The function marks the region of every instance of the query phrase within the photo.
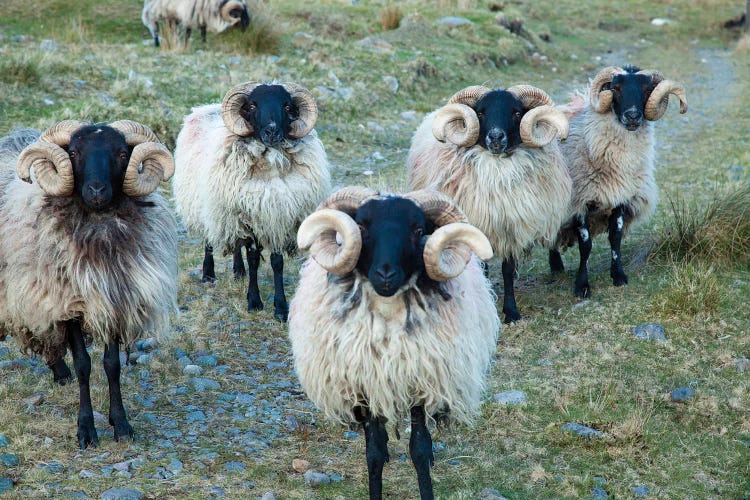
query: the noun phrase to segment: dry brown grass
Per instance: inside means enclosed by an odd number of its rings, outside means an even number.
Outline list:
[[[382,29],[385,31],[393,30],[398,28],[403,17],[403,14],[400,8],[396,5],[391,4],[383,6],[378,15]]]

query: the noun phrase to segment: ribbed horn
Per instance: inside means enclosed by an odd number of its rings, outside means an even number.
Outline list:
[[[668,108],[669,96],[672,94],[678,97],[680,101],[680,113],[683,114],[688,111],[688,105],[686,95],[686,91],[683,85],[671,80],[664,79],[663,75],[657,71],[642,71],[638,74],[645,74],[651,76],[653,82],[656,86],[649,97],[644,107],[644,115],[647,120],[652,121],[656,121],[663,117]]]
[[[436,281],[445,281],[461,274],[471,258],[472,251],[482,260],[489,260],[493,254],[491,245],[486,236],[478,228],[466,223],[451,223],[437,229],[426,241],[423,252],[423,256],[426,272],[430,278]]]
[[[541,147],[551,142],[558,134],[562,140],[567,137],[569,128],[569,122],[566,116],[553,105],[549,104],[533,108],[524,115],[520,124],[520,132],[521,138],[526,145],[534,147]]]
[[[160,142],[155,133],[147,126],[135,121],[129,120],[119,120],[110,124],[109,126],[117,130],[123,134],[128,145],[129,146],[134,146],[146,142]]]
[[[123,191],[127,196],[134,197],[145,196],[156,190],[162,180],[168,180],[174,172],[174,160],[168,149],[162,144],[155,142],[145,142],[135,146],[130,158],[123,181]],[[142,169],[138,169],[142,163]]]
[[[221,111],[222,120],[229,131],[236,135],[245,137],[253,134],[253,129],[240,114],[240,110],[246,102],[248,95],[258,86],[262,84],[259,82],[248,82],[236,86],[229,90],[225,95],[222,102]]]
[[[480,98],[493,89],[480,85],[475,86],[471,86],[463,89],[457,92],[449,99],[448,104],[464,104],[470,107],[474,108]]]
[[[322,267],[332,274],[340,276],[350,273],[356,266],[361,251],[362,243],[360,231],[358,226],[351,216],[341,211],[332,209],[321,209],[308,216],[301,224],[297,236],[297,242],[300,249],[304,251],[309,250],[311,257]],[[337,242],[337,233],[341,238],[341,246]]]
[[[458,146],[465,147],[470,147],[476,145],[479,135],[480,126],[475,110],[468,105],[456,103],[452,103],[440,108],[435,114],[433,121],[432,130],[433,134],[438,141],[443,142],[447,141]]]
[[[289,136],[293,138],[300,138],[305,136],[311,132],[315,125],[318,115],[318,111],[316,103],[311,93],[305,88],[297,84],[291,83],[286,83],[282,85],[290,94],[295,105],[298,109],[299,113],[299,118],[291,123]]]
[[[30,170],[33,166],[37,183],[44,192],[52,196],[70,196],[74,188],[74,178],[72,164],[68,154],[64,149],[70,144],[71,136],[79,129],[88,123],[75,120],[64,120],[51,127],[42,134],[37,142],[31,144],[22,151],[17,162],[17,174],[24,181],[31,182]]]
[[[246,9],[245,5],[241,2],[237,0],[229,0],[221,9],[220,13],[223,20],[233,25],[240,21],[240,18],[238,17],[231,16],[231,12],[236,9]]]
[[[600,113],[605,113],[610,110],[613,97],[611,90],[601,90],[604,85],[611,82],[614,76],[625,71],[620,67],[615,67],[611,66],[603,69],[595,76],[590,86],[590,101],[594,110]]]
[[[521,101],[525,110],[529,110],[544,105],[552,105],[553,101],[546,92],[539,88],[529,85],[516,85],[506,89],[506,91],[512,94]]]
[[[466,216],[451,198],[437,191],[424,189],[411,192],[402,196],[412,201],[420,207],[430,221],[434,224],[439,227],[452,223],[461,222],[468,222]]]
[[[327,209],[339,210],[353,217],[361,205],[368,200],[377,197],[378,193],[371,189],[359,186],[348,186],[337,191],[331,195],[323,202],[319,205],[318,210]]]

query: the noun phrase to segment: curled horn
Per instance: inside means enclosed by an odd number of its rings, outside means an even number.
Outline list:
[[[361,205],[366,201],[377,196],[377,192],[368,188],[357,186],[351,186],[340,189],[334,193],[318,207],[318,210],[325,209],[331,209],[340,211],[346,213],[352,217],[354,216]]]
[[[433,134],[438,141],[443,142],[448,141],[458,146],[466,147],[470,147],[476,144],[479,136],[480,125],[475,112],[472,108],[464,104],[452,103],[440,108],[435,114],[432,126],[432,130]]]
[[[246,102],[247,96],[258,86],[262,84],[258,82],[248,82],[236,86],[229,90],[225,95],[222,102],[221,111],[222,120],[229,131],[238,136],[248,136],[253,133],[253,129],[240,114],[239,111]]]
[[[73,133],[87,123],[75,120],[64,120],[50,128],[42,134],[37,142],[31,144],[24,149],[19,156],[17,166],[17,174],[24,181],[31,182],[30,171],[33,165],[36,180],[42,190],[46,193],[53,196],[70,196],[74,188],[74,178],[72,165],[68,153],[63,149],[69,145]]]
[[[129,120],[120,120],[109,125],[124,135],[128,146],[134,146],[125,174],[123,184],[123,191],[127,196],[136,197],[148,195],[156,189],[161,181],[169,179],[174,173],[174,162],[171,154],[164,145],[158,142],[158,138],[150,128],[137,122]],[[138,169],[142,163],[142,169]]]
[[[220,13],[223,20],[233,25],[240,21],[240,18],[235,17],[231,15],[231,12],[236,9],[246,9],[245,5],[241,2],[237,0],[228,0],[221,9]]]
[[[410,192],[404,195],[403,197],[412,201],[420,207],[429,221],[439,227],[452,223],[459,222],[465,223],[469,221],[464,214],[451,198],[437,191],[424,189]]]
[[[521,138],[526,145],[534,147],[541,147],[551,142],[559,133],[560,139],[566,139],[569,129],[569,122],[566,116],[553,105],[543,105],[534,108],[527,112],[523,117],[520,124],[520,134]]]
[[[525,110],[529,110],[544,105],[553,105],[553,102],[549,95],[541,89],[530,85],[517,85],[506,89],[506,90],[520,100]]]
[[[311,93],[305,88],[299,85],[292,83],[287,83],[282,85],[290,94],[295,105],[298,109],[299,113],[299,118],[291,123],[289,136],[296,139],[303,137],[311,132],[315,125],[318,115],[318,111],[316,103]]]
[[[426,272],[430,278],[436,281],[445,281],[461,274],[470,260],[472,250],[481,260],[489,260],[493,254],[492,248],[486,236],[478,228],[466,223],[454,222],[438,228],[426,241],[423,252],[423,256]]]
[[[484,86],[479,85],[468,87],[457,92],[449,99],[448,104],[464,104],[472,108],[474,108],[479,99],[487,93],[491,91],[491,89]]]
[[[611,90],[602,90],[603,85],[610,83],[614,76],[624,72],[623,68],[611,66],[603,69],[595,76],[590,86],[590,101],[593,108],[600,113],[605,113],[610,110],[613,96]]]
[[[359,228],[350,215],[335,209],[325,208],[317,211],[308,216],[301,224],[297,236],[297,242],[300,249],[309,250],[312,258],[322,267],[332,274],[340,276],[350,273],[356,266],[361,250],[362,242]],[[341,246],[337,242],[337,233],[341,238]]]
[[[637,73],[651,76],[653,82],[656,86],[649,97],[644,108],[644,115],[647,120],[652,121],[659,120],[666,112],[668,105],[670,93],[676,95],[680,101],[680,113],[683,114],[687,112],[688,108],[686,93],[684,86],[672,80],[666,80],[660,72],[651,70],[645,70]]]

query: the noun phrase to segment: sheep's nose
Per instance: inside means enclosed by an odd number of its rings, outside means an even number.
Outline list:
[[[625,110],[624,115],[625,119],[632,122],[639,121],[641,120],[642,116],[641,112],[638,110],[634,109],[630,109],[626,111]]]
[[[375,271],[376,276],[384,283],[388,283],[392,282],[395,278],[397,274],[396,270],[388,266],[384,266],[379,268]]]
[[[281,139],[281,132],[275,123],[271,123],[262,129],[260,133],[260,137],[262,142],[268,146],[273,146],[277,144]]]
[[[95,198],[101,197],[104,193],[106,189],[106,185],[100,182],[91,182],[88,186],[88,190],[90,195]]]
[[[489,150],[494,153],[500,153],[506,151],[508,144],[508,138],[506,132],[500,129],[494,128],[487,133],[486,142]]]

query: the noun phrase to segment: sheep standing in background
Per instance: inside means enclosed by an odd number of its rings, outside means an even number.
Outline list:
[[[170,31],[175,32],[178,26],[182,26],[185,31],[185,46],[187,46],[193,28],[201,31],[201,39],[205,44],[207,30],[217,34],[239,24],[244,32],[250,20],[245,0],[144,0],[144,5],[142,13],[142,22],[150,31],[156,47],[160,47],[159,34],[159,22],[170,24]]]
[[[504,289],[503,309],[506,324],[521,319],[516,305],[513,284],[517,261],[536,241],[548,247],[553,244],[558,230],[568,213],[571,193],[571,180],[555,137],[567,135],[568,121],[554,106],[548,95],[540,89],[525,84],[495,91],[482,86],[468,87],[452,96],[447,105],[426,116],[413,138],[407,161],[410,189],[434,188],[455,199],[470,221],[489,237],[495,254],[501,259]]]
[[[410,456],[416,468],[421,498],[433,498],[430,471],[433,461],[432,442],[425,420],[440,413],[467,423],[477,413],[486,372],[495,351],[500,324],[489,283],[484,276],[480,261],[472,256],[472,251],[485,260],[493,255],[488,239],[476,228],[466,223],[466,217],[451,200],[437,192],[418,191],[402,196],[381,197],[367,188],[346,188],[335,193],[302,223],[298,235],[299,248],[310,251],[311,258],[304,264],[290,314],[289,332],[297,374],[309,398],[330,418],[343,423],[358,422],[364,425],[369,480],[370,498],[382,498],[382,469],[388,458],[386,422],[397,424],[407,414],[411,414]]]
[[[573,181],[572,216],[562,227],[555,247],[550,250],[549,259],[551,270],[558,273],[564,270],[559,248],[567,248],[578,242],[580,258],[575,284],[575,295],[582,298],[591,295],[588,277],[588,261],[592,247],[592,237],[607,231],[611,248],[610,274],[616,287],[625,285],[628,281],[622,265],[621,242],[623,234],[631,225],[644,220],[654,211],[658,200],[658,192],[654,176],[654,134],[652,122],[661,118],[666,111],[671,93],[680,99],[680,113],[687,112],[686,92],[683,86],[665,78],[657,71],[642,71],[635,66],[607,67],[599,72],[590,85],[587,97],[571,110],[570,136],[561,146]]]
[[[186,118],[177,139],[175,152],[176,170],[172,186],[177,210],[182,216],[189,230],[204,237],[206,241],[203,271],[203,281],[215,281],[213,247],[221,248],[225,253],[234,251],[234,273],[237,278],[245,275],[240,247],[246,246],[249,279],[247,297],[249,311],[263,309],[258,287],[257,276],[262,248],[270,249],[275,288],[274,301],[275,317],[286,322],[288,310],[283,281],[283,252],[295,250],[295,235],[301,221],[314,210],[330,191],[330,172],[325,150],[313,128],[317,118],[317,107],[310,92],[297,84],[264,84],[252,82],[239,85],[227,92],[222,103],[195,108]]]
[[[108,126],[66,120],[40,134],[25,128],[0,141],[0,300],[0,338],[12,334],[24,348],[44,357],[60,383],[71,376],[63,357],[70,347],[80,390],[77,439],[81,448],[98,444],[89,389],[91,362],[85,347],[88,339],[104,345],[104,367],[109,385],[110,402],[109,421],[114,427],[114,440],[131,439],[134,431],[128,422],[121,398],[119,344],[129,346],[146,334],[163,334],[169,327],[169,315],[176,310],[177,274],[176,223],[163,197],[153,192],[162,180],[170,177],[174,169],[171,155],[149,128],[132,121],[117,121]]]

